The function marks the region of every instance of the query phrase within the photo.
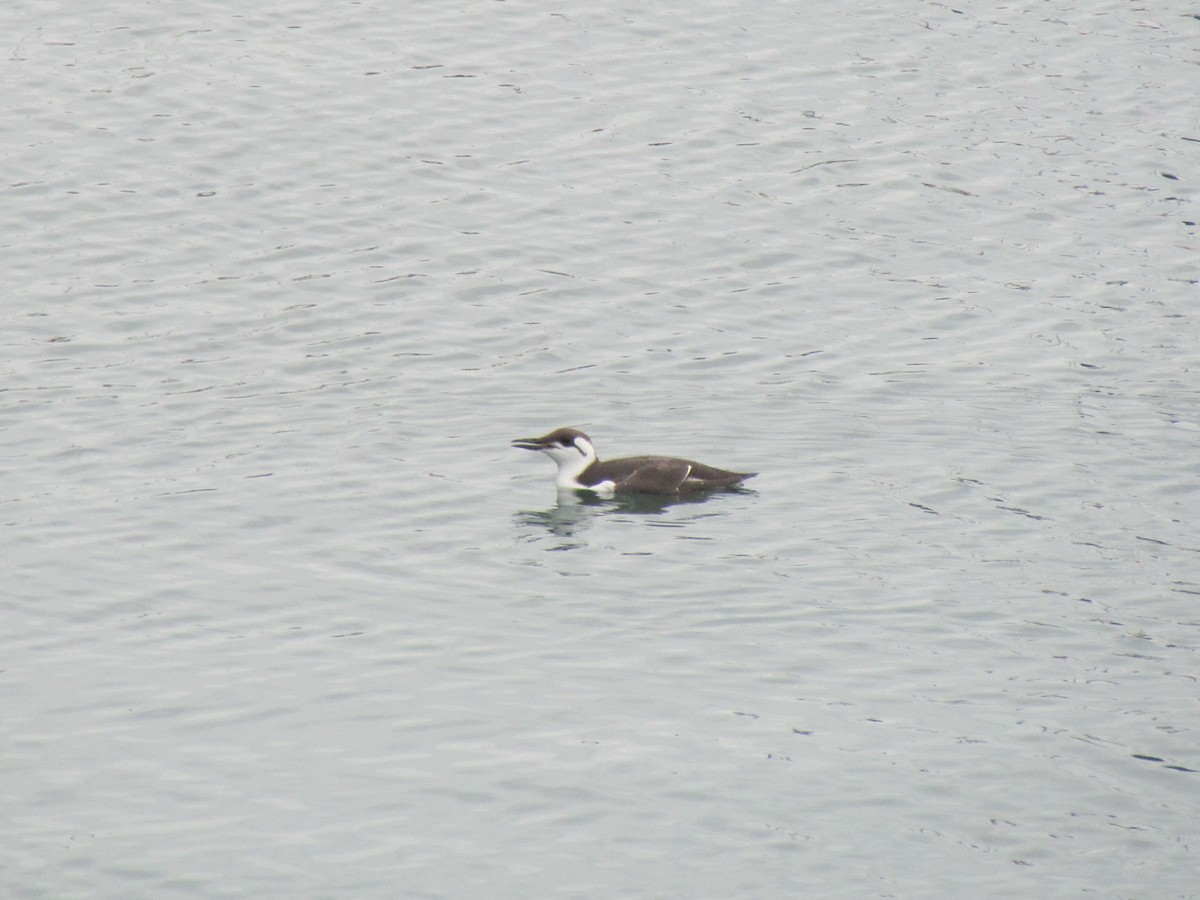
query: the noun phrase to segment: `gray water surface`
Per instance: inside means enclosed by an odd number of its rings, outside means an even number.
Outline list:
[[[990,897],[1197,898],[1200,336],[1197,326],[1197,17],[1184,5],[1022,3],[986,9],[897,0],[882,4],[686,2],[577,8],[531,3],[16,3],[3,12],[0,394],[0,605],[0,893],[13,897],[795,898]],[[761,474],[743,491],[673,505],[557,499],[551,463],[508,443],[563,424],[587,429],[604,455],[667,452]]]

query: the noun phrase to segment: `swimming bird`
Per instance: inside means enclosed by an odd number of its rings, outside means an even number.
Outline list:
[[[733,472],[674,457],[641,456],[600,461],[589,436],[580,430],[563,427],[541,437],[517,439],[512,442],[513,447],[543,452],[559,466],[555,485],[561,490],[587,490],[606,497],[619,493],[641,493],[663,495],[677,495],[738,486],[743,481],[757,474]]]

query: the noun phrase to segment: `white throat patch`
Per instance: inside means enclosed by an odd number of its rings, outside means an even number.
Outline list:
[[[576,439],[574,445],[568,447],[548,446],[541,451],[554,460],[558,468],[556,484],[560,489],[589,489],[578,482],[578,476],[596,460],[596,453],[590,442],[581,437]]]

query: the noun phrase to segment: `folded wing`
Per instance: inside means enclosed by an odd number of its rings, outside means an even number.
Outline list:
[[[616,484],[616,491],[661,494],[678,494],[693,466],[682,460],[657,460],[641,465]]]

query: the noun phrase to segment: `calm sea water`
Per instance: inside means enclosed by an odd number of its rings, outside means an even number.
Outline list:
[[[1021,3],[987,10],[896,0],[883,4],[697,2],[570,9],[534,3],[14,3],[3,14],[0,372],[0,548],[0,893],[13,898],[162,897],[996,897],[1195,898],[1199,833],[1200,366],[1195,49],[1200,23],[1183,5]],[[586,428],[606,455],[662,451],[761,473],[748,490],[680,504],[559,501],[549,461],[509,448],[509,440],[565,424]]]

